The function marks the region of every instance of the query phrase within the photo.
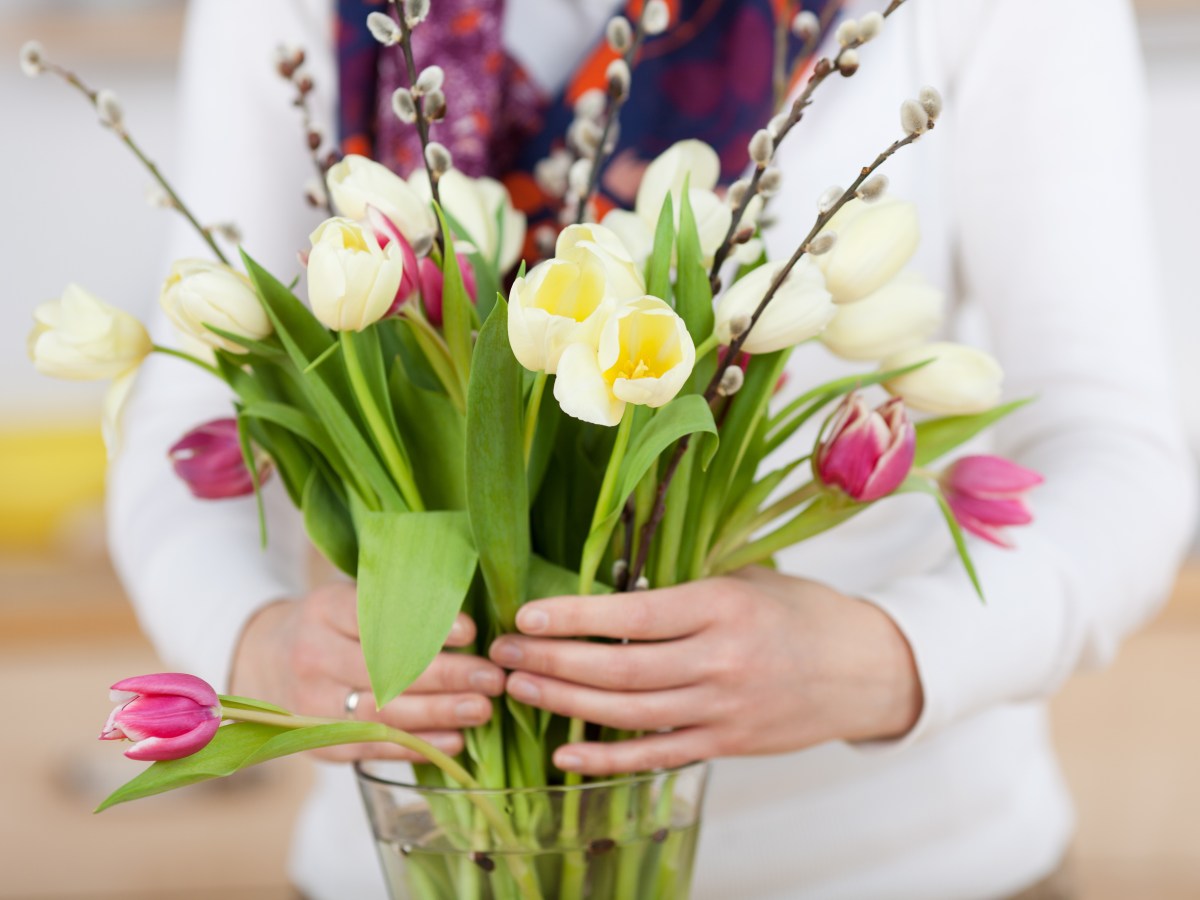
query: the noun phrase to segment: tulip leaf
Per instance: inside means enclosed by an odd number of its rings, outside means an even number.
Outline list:
[[[670,302],[670,269],[675,239],[673,201],[669,192],[664,198],[656,227],[652,251],[648,261],[647,278],[647,293]]]
[[[534,553],[530,560],[530,566],[528,586],[528,599],[533,600],[574,594],[578,587],[578,573],[549,561]],[[594,594],[604,594],[611,593],[612,589],[606,585],[596,584],[592,592]]]
[[[357,569],[359,551],[353,518],[339,481],[336,485],[323,471],[323,467],[319,465],[312,468],[304,492],[302,502],[303,517],[306,531],[313,543],[326,559],[347,575],[354,577]]]
[[[677,271],[675,291],[675,304],[677,312],[684,320],[694,342],[699,344],[712,334],[714,326],[713,297],[707,271],[704,265],[697,226],[686,187],[681,196],[680,221],[677,242]]]
[[[1008,403],[983,413],[944,417],[925,421],[916,425],[917,443],[914,465],[923,467],[971,439],[990,426],[1030,402],[1032,398],[1025,398]]]
[[[263,476],[260,472],[250,438],[247,421],[244,414],[239,414],[236,419],[237,429],[237,439],[245,467],[250,472],[258,519],[261,547],[266,548],[268,541],[267,526],[264,502],[262,495],[262,484]]]
[[[286,362],[287,358],[286,352],[278,345],[267,340],[255,340],[204,322],[204,327],[215,334],[245,349],[250,354],[274,363]]]
[[[710,574],[717,575],[734,571],[747,565],[763,564],[779,551],[830,530],[868,508],[872,504],[856,502],[840,491],[828,490],[820,494],[803,508],[797,515],[772,532],[716,560]]]
[[[465,287],[453,243],[453,237],[443,211],[435,205],[434,209],[440,221],[443,238],[442,261],[443,286],[442,309],[444,334],[454,366],[461,384],[468,384],[472,356],[471,337],[475,314]]]
[[[391,399],[405,444],[408,449],[415,482],[420,486],[423,498],[430,509],[466,509],[464,457],[465,453],[465,423],[463,417],[445,393],[425,390],[407,378],[403,365],[393,365],[390,381]]]
[[[424,671],[441,650],[472,583],[478,560],[464,513],[452,511],[427,512],[365,512],[358,521],[358,617],[362,647],[376,701],[379,708],[401,693]]]
[[[222,708],[233,709],[255,710],[286,715],[293,715],[288,710],[265,701],[233,695],[217,695]]]
[[[299,752],[348,743],[387,741],[389,728],[378,722],[344,721],[292,729],[259,723],[237,722],[220,727],[209,744],[192,755],[179,759],[153,763],[124,785],[113,792],[95,809],[97,813],[116,805],[231,774],[262,762]]]
[[[912,493],[922,493],[932,496],[936,501],[948,527],[959,557],[980,601],[986,604],[986,599],[962,529],[937,483],[919,475],[909,475],[897,492]]]
[[[480,564],[490,599],[498,614],[502,631],[514,631],[516,611],[525,598],[530,551],[528,488],[521,423],[523,419],[522,370],[508,342],[508,307],[500,298],[478,336],[467,397],[466,436],[466,496],[471,531],[480,555]]]

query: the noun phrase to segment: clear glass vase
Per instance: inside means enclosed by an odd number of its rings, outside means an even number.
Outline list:
[[[407,783],[389,777],[389,764],[367,761],[357,764],[358,777],[392,900],[638,900],[688,898],[708,767],[702,762],[671,771],[630,776],[569,787],[472,791]]]

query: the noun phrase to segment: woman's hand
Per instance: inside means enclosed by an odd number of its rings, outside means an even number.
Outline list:
[[[600,775],[666,768],[712,757],[783,753],[835,739],[859,740],[900,736],[913,727],[922,707],[921,689],[910,647],[890,618],[871,604],[845,596],[821,584],[754,567],[728,577],[711,579],[666,589],[605,596],[552,598],[525,604],[516,620],[522,634],[501,637],[489,649],[492,660],[510,670],[506,691],[518,700],[560,714],[628,731],[674,730],[614,743],[582,743],[560,747],[553,760],[562,769]],[[633,644],[604,644],[567,639],[587,637],[629,639]]]
[[[424,738],[448,753],[456,754],[464,748],[460,728],[486,723],[493,711],[489,698],[503,694],[504,672],[488,661],[465,653],[441,653],[407,691],[376,712],[358,633],[355,586],[338,582],[315,589],[303,598],[278,602],[262,609],[246,626],[236,652],[231,675],[231,691],[275,703],[299,715],[344,718],[346,698],[355,689],[363,696],[353,718],[381,721]],[[341,761],[380,757],[419,760],[417,755],[385,742],[331,747],[313,752],[323,759]],[[468,646],[475,640],[475,625],[469,617],[460,614],[445,645],[449,648]]]

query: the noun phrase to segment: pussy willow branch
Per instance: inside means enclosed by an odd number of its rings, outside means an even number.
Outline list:
[[[168,196],[172,206],[180,212],[209,246],[212,251],[222,263],[229,265],[229,261],[214,239],[210,231],[201,225],[154,163],[133,139],[123,125],[107,125],[134,154]],[[89,87],[76,74],[53,62],[42,60],[42,67],[47,71],[51,72],[82,93],[98,112],[98,92]]]
[[[306,144],[311,160],[314,165],[324,200],[320,205],[327,211],[330,218],[336,215],[326,183],[327,168],[320,156],[320,144],[318,140],[315,146],[312,136],[321,134],[314,128],[312,112],[308,100],[311,89],[305,90],[299,82],[291,81],[296,88],[296,96],[293,103],[301,112],[302,127]]]
[[[772,158],[788,134],[802,119],[806,110],[812,103],[816,89],[833,74],[840,71],[840,64],[845,51],[862,47],[864,41],[856,39],[840,49],[833,61],[823,58],[819,60],[803,91],[793,102],[788,116],[774,138]],[[709,277],[711,289],[715,292],[719,289],[719,271],[733,249],[734,240],[746,211],[758,191],[759,181],[768,166],[756,166],[744,195],[734,211],[725,237],[715,254]],[[886,18],[900,8],[908,0],[893,0],[882,14]],[[808,41],[815,46],[827,23],[823,20],[821,29]],[[805,55],[812,52],[806,44]]]
[[[751,316],[749,326],[729,344],[726,360],[736,360],[753,328],[792,270],[808,252],[809,245],[843,206],[855,197],[862,184],[893,155],[900,149],[915,142],[922,133],[914,133],[894,142],[869,165],[861,169],[858,176],[830,207],[819,215],[809,232],[774,279]],[[677,444],[657,488],[651,513],[641,533],[636,561],[631,562],[626,584],[635,584],[645,567],[653,538],[665,512],[666,496],[677,469],[690,444],[690,435],[685,435]],[[716,397],[723,371],[718,365],[704,393],[705,400],[711,405]],[[931,120],[929,128],[935,127]]]
[[[437,178],[428,158],[429,132],[429,121],[426,117],[424,97],[416,95],[414,90],[414,99],[417,110],[416,126],[422,149],[422,158],[429,180],[433,200],[440,208],[441,202]],[[399,43],[403,56],[409,81],[410,89],[416,87],[417,75],[411,40],[412,30],[409,26],[400,2],[392,5],[391,13],[399,27],[401,36]],[[435,241],[441,246],[440,231],[435,233]]]
[[[787,13],[777,24],[775,55],[774,109],[777,113],[785,101],[789,79],[786,67],[786,56],[787,38],[790,32],[791,19],[796,13],[790,8]],[[822,11],[818,29],[807,38],[798,56],[798,60],[802,63],[815,53],[817,46],[829,23],[838,10],[841,4],[836,2],[826,4]]]
[[[604,113],[605,119],[593,161],[586,190],[579,199],[575,217],[575,224],[582,224],[586,216],[588,201],[595,193],[598,187],[602,169],[609,155],[608,142],[613,126],[618,122],[620,110],[627,100],[632,88],[632,77],[630,84],[622,97],[614,97],[611,91],[607,91],[607,101]],[[622,58],[632,74],[636,55],[645,39],[644,19],[647,3],[643,3],[642,13],[639,15],[632,41]]]

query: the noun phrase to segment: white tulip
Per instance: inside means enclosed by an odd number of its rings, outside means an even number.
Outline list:
[[[260,340],[272,334],[272,325],[249,280],[243,275],[221,264],[195,259],[185,259],[174,262],[161,291],[160,302],[168,318],[181,333],[206,345],[233,353],[246,352],[241,346],[209,330],[208,325],[251,339]]]
[[[836,303],[851,303],[872,294],[897,275],[910,260],[919,242],[919,231],[916,208],[913,204],[893,198],[883,198],[872,203],[866,203],[858,199],[851,200],[832,218],[827,228],[837,234],[837,240],[831,251],[816,258],[825,275],[826,283]]]
[[[695,364],[695,347],[683,320],[662,299],[646,296],[618,307],[605,322],[597,344],[582,343],[570,344],[562,355],[553,392],[564,412],[576,418],[599,425],[612,426],[620,422],[627,404],[661,407],[675,397],[685,384]]]
[[[422,198],[405,180],[380,163],[358,155],[349,155],[329,169],[326,177],[329,196],[336,210],[343,216],[360,221],[368,219],[367,207],[374,207],[390,219],[413,246],[420,240],[436,231],[438,223],[426,198]]]
[[[654,223],[649,222],[637,213],[621,209],[612,209],[602,219],[601,225],[617,236],[639,269],[643,269],[652,251],[654,239]]]
[[[134,317],[103,302],[79,286],[72,284],[66,288],[60,299],[41,304],[34,310],[35,326],[27,341],[28,352],[38,372],[50,376],[75,380],[96,380],[117,377],[136,368],[152,349],[152,343],[143,325]]]
[[[381,250],[373,231],[349,219],[333,218],[325,221],[311,234],[312,249],[308,257],[307,277],[309,298],[314,314],[326,327],[339,331],[348,330],[361,331],[384,316],[395,300],[404,272],[403,250],[393,241]]]
[[[581,252],[588,252],[601,260],[605,266],[606,292],[613,298],[622,301],[642,296],[647,292],[640,268],[618,235],[604,226],[592,224],[570,225],[560,233],[556,241],[555,258],[562,260],[572,260],[577,258]]]
[[[526,231],[526,215],[515,210],[507,190],[500,182],[490,178],[471,178],[455,168],[443,173],[438,181],[439,193],[444,211],[467,233],[469,241],[489,263],[494,259],[498,261],[498,272],[507,272],[517,263],[523,250]],[[427,174],[423,168],[410,175],[408,183],[416,195],[428,205],[432,197]]]
[[[821,335],[821,341],[837,356],[850,360],[878,360],[926,341],[940,326],[943,319],[944,298],[943,293],[916,273],[909,272],[901,274],[878,290],[859,301],[838,306],[835,317]]]
[[[138,369],[133,369],[113,379],[103,399],[101,424],[103,440],[109,457],[115,457],[120,449],[122,434],[121,421],[125,405],[138,373]]]
[[[741,348],[751,354],[767,353],[794,346],[819,334],[835,316],[836,309],[821,272],[808,257],[804,257],[793,269],[766,307]],[[767,293],[773,280],[786,264],[781,261],[760,266],[732,285],[721,298],[716,309],[715,332],[721,344],[728,345],[733,339],[731,323],[739,319],[743,321],[749,318]]]
[[[508,326],[509,342],[518,361],[527,369],[555,374],[564,351],[572,343],[595,343],[600,329],[617,302],[607,289],[605,261],[589,248],[577,244],[569,259],[551,259],[539,264],[514,283],[509,295]]]
[[[886,382],[884,386],[892,395],[901,397],[908,406],[918,410],[943,415],[958,415],[984,412],[996,406],[1000,399],[1003,375],[1001,367],[991,355],[975,348],[953,343],[943,342],[914,347],[889,356],[881,362],[881,371],[904,368],[926,360],[932,360],[927,365]]]

